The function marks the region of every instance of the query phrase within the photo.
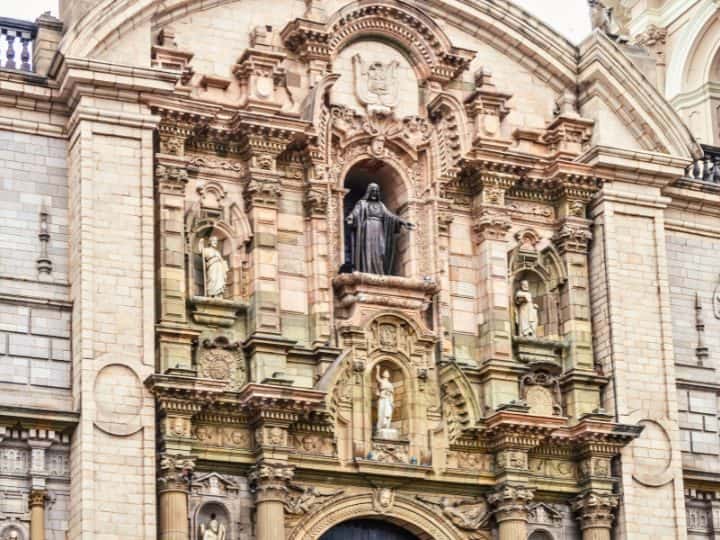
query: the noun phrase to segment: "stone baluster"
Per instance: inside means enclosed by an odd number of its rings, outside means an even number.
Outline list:
[[[488,501],[494,508],[495,519],[498,524],[498,540],[526,540],[528,535],[527,531],[528,511],[528,503],[534,498],[533,490],[522,486],[504,485],[488,496]]]
[[[6,62],[4,67],[7,69],[15,69],[16,65],[15,58],[15,54],[14,44],[16,36],[14,32],[8,31],[6,35],[7,45],[6,58]]]
[[[611,533],[614,516],[614,512],[618,505],[618,496],[608,493],[593,491],[587,491],[572,501],[572,508],[577,513],[577,517],[579,521],[583,540],[611,540]]]
[[[31,71],[32,67],[30,61],[31,57],[29,47],[31,40],[27,37],[21,37],[21,57],[20,55],[21,62],[20,69],[24,71]]]
[[[275,540],[285,538],[284,515],[284,504],[288,490],[287,485],[294,475],[294,468],[286,463],[276,463],[262,462],[252,468],[248,476],[251,488],[255,496],[256,510],[256,540]]]
[[[47,491],[43,489],[35,489],[31,491],[29,500],[30,512],[30,540],[45,540],[45,506],[47,498]]]
[[[190,535],[188,516],[188,491],[195,465],[194,458],[189,456],[173,455],[163,455],[160,460],[158,483],[158,498],[159,540],[188,540]]]

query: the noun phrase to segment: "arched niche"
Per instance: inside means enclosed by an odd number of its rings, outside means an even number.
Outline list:
[[[218,533],[218,537],[223,537],[219,534],[221,530],[225,531],[225,540],[233,540],[232,525],[229,512],[225,505],[218,501],[208,501],[198,507],[195,517],[195,533],[200,540],[204,540],[205,535],[204,531],[208,529]]]
[[[528,540],[554,540],[554,536],[547,531],[543,530],[535,530],[528,538]]]
[[[513,335],[518,336],[518,329],[516,325],[518,317],[518,293],[522,288],[523,282],[527,282],[532,301],[537,307],[537,323],[536,334],[530,337],[541,339],[557,339],[561,337],[561,326],[563,318],[561,302],[564,287],[567,281],[567,274],[557,251],[547,239],[541,239],[535,231],[528,229],[515,234],[517,245],[509,254],[510,286],[513,328]]]
[[[202,254],[202,247],[210,244],[212,238],[217,238],[217,248],[228,265],[228,271],[225,291],[223,297],[229,299],[236,299],[244,297],[243,272],[245,261],[244,250],[239,249],[238,242],[239,238],[234,228],[223,221],[207,218],[193,222],[187,238],[188,262],[187,268],[188,290],[191,297],[198,296],[206,296],[204,281],[204,271]]]
[[[343,271],[353,271],[352,264],[350,227],[346,224],[346,219],[357,203],[365,194],[370,183],[376,183],[380,188],[382,201],[388,210],[405,220],[410,220],[410,212],[409,203],[410,195],[404,179],[397,169],[384,160],[372,158],[364,158],[352,165],[345,174],[343,182],[344,194],[342,207],[343,233]],[[390,275],[407,276],[411,275],[412,251],[408,233],[403,230],[396,237],[396,253]]]

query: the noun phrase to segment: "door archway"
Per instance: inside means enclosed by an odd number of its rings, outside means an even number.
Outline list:
[[[394,524],[383,521],[371,519],[354,519],[339,524],[335,526],[321,536],[319,540],[419,540],[418,537],[406,530]]]

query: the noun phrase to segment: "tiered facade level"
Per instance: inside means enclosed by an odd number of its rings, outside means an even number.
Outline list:
[[[0,18],[0,119],[0,540],[323,540],[365,538],[440,540],[654,540],[720,537],[720,441],[717,433],[720,338],[720,172],[712,72],[698,88],[664,86],[668,51],[685,47],[672,24],[696,24],[684,2],[625,2],[610,13],[602,2],[590,2],[596,31],[576,48],[511,2],[428,0],[60,0],[60,21],[45,15],[32,24]],[[646,31],[652,15],[670,25],[667,33]],[[695,131],[694,110],[707,126]]]

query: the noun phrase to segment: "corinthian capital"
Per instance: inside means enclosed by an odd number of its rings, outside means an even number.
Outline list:
[[[256,497],[256,501],[276,500],[284,502],[288,491],[288,483],[294,478],[294,467],[285,463],[267,463],[263,462],[252,467],[249,473],[248,478],[251,488]]]
[[[160,458],[158,474],[158,490],[163,491],[174,490],[187,491],[195,466],[195,457],[184,455],[179,455],[163,454]]]
[[[483,212],[483,214],[478,218],[473,226],[473,231],[478,243],[488,240],[493,240],[504,241],[508,232],[512,225],[510,217],[504,213],[498,212]]]
[[[500,487],[494,492],[487,496],[487,500],[494,509],[495,517],[498,522],[509,520],[527,520],[528,513],[529,509],[528,505],[534,497],[534,493],[532,489],[522,486],[516,486],[507,484]]]
[[[573,500],[571,504],[572,508],[576,513],[582,529],[593,528],[611,528],[614,517],[614,512],[618,505],[619,500],[618,496],[613,494],[594,491],[587,491]]]

